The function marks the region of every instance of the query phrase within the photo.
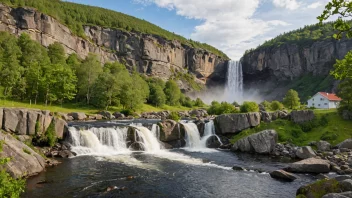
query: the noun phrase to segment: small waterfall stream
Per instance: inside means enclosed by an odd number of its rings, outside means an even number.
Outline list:
[[[192,122],[188,122],[190,123],[182,123],[185,129],[186,133],[186,139],[185,137],[186,143],[186,147],[191,148],[203,148],[201,144],[200,138],[200,134],[196,124]]]
[[[223,144],[220,139],[219,136],[217,136],[215,132],[215,127],[214,122],[215,121],[211,120],[209,122],[205,124],[205,128],[203,137],[201,139],[201,144],[205,147],[207,147],[207,140],[212,137],[215,136],[218,140],[221,143],[219,144]]]
[[[156,130],[154,133],[147,128],[145,127],[136,127],[136,132],[138,136],[139,141],[136,142],[142,145],[144,151],[149,152],[156,152],[161,150],[161,145],[156,136],[157,134]]]

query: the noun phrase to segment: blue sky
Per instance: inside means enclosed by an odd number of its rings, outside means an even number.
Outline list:
[[[239,59],[246,49],[254,48],[265,41],[281,33],[318,22],[316,18],[322,11],[328,0],[214,0],[210,1],[202,0],[68,0],[72,2],[102,7],[117,11],[146,20],[172,32],[182,35],[187,38],[189,38],[210,44],[220,49],[233,59]]]

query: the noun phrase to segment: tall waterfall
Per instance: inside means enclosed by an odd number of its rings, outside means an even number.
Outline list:
[[[128,151],[126,144],[127,128],[91,128],[87,130],[78,130],[73,127],[69,127],[69,137],[68,141],[72,146],[71,150],[79,155],[90,154],[101,154],[106,155],[115,154]]]
[[[227,83],[226,85],[225,92],[226,101],[231,102],[237,101],[241,102],[243,99],[243,78],[242,65],[240,61],[234,61],[230,60],[228,64]]]

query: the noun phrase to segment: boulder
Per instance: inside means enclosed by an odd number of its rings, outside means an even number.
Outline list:
[[[73,119],[72,116],[68,116],[68,114],[66,113],[59,113],[61,112],[57,113],[58,117],[59,117],[64,120],[67,121],[72,121],[71,118]]]
[[[66,121],[60,118],[54,118],[53,121],[53,123],[55,127],[55,131],[56,135],[59,139],[64,139],[62,138],[66,135],[64,133],[69,129],[67,129],[68,127]]]
[[[331,150],[331,146],[329,142],[323,141],[318,141],[316,144],[318,150],[321,151],[329,151]]]
[[[42,112],[41,111],[37,111],[31,110],[32,111],[28,111],[27,118],[28,122],[28,135],[35,135],[36,133],[41,134],[42,132],[42,127],[40,127],[39,121],[39,117]],[[39,125],[39,129],[37,125],[37,130],[36,128],[37,122]]]
[[[277,111],[277,117],[281,119],[287,119],[289,116],[287,112],[285,111]]]
[[[264,122],[271,122],[272,121],[272,117],[270,113],[264,111],[262,112],[261,113],[261,120]]]
[[[310,146],[304,146],[306,147],[301,147],[297,149],[296,154],[297,157],[301,159],[306,159],[311,158],[316,156],[315,152],[313,150]]]
[[[183,138],[185,136],[181,134],[181,132],[180,123],[179,125],[176,121],[170,120],[164,120],[164,121],[159,123],[160,129],[160,139],[161,141],[168,142],[178,140]]]
[[[57,153],[59,154],[56,156],[63,158],[70,158],[75,156],[71,151],[67,150],[63,150]]]
[[[352,191],[352,179],[348,179],[341,181],[340,184],[341,187],[344,192],[348,191]]]
[[[330,165],[329,161],[321,159],[311,158],[297,162],[293,163],[288,167],[283,170],[285,170],[289,172],[304,173],[326,173],[330,172]]]
[[[311,110],[304,110],[298,111],[294,110],[296,111],[292,111],[290,115],[291,119],[294,123],[302,123],[313,120],[315,117],[314,112]]]
[[[197,126],[199,133],[201,137],[203,136],[205,131],[205,127],[206,123],[205,124],[204,120],[199,120],[195,121],[195,123]]]
[[[249,128],[252,127],[258,126],[260,123],[261,118],[260,113],[249,113],[245,114],[229,114],[221,115],[215,118],[215,123],[218,130],[217,131],[218,134],[236,134],[241,131]]]
[[[347,148],[348,149],[352,149],[352,139],[347,139],[337,145],[335,146],[339,149],[342,149]]]
[[[69,113],[68,115],[73,117],[75,119],[73,120],[77,120],[81,121],[86,119],[87,117],[85,113],[79,112],[71,112],[73,113]]]
[[[236,142],[231,149],[232,151],[236,151],[249,152],[263,154],[269,154],[273,151],[278,140],[278,135],[276,131],[274,130],[266,130],[261,132],[260,132],[241,139]]]
[[[125,118],[125,115],[119,112],[116,112],[112,114],[114,115],[116,119],[121,119]]]
[[[324,180],[319,180],[311,184],[309,184],[302,186],[297,190],[296,197],[315,198],[319,197],[323,197],[325,195],[332,193],[338,193],[342,192],[341,188],[340,187],[339,182],[334,179],[322,179]]]
[[[350,198],[352,197],[352,193],[350,190],[349,192],[337,193],[330,193],[323,196],[322,198]]]
[[[270,176],[273,178],[285,181],[287,181],[291,182],[299,178],[295,175],[291,173],[289,173],[283,170],[277,170],[272,172],[271,171]]]
[[[3,129],[8,132],[11,132],[22,135],[26,135],[27,133],[27,110],[25,109],[9,108],[5,108],[3,112]]]
[[[197,109],[189,111],[189,115],[192,117],[206,117],[208,114],[206,110],[200,109]]]
[[[112,116],[114,115],[107,111],[102,111],[97,114],[104,116],[103,117],[103,119],[109,119],[110,120],[116,118]]]
[[[3,150],[0,154],[0,158],[7,157],[12,158],[4,167],[12,176],[16,178],[25,177],[37,174],[41,172],[45,169],[45,161],[43,157],[42,157],[26,145],[10,135],[0,132],[0,139],[6,141],[3,145]]]

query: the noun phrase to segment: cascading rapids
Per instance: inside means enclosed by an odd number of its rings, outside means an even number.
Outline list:
[[[128,130],[128,127],[104,128],[92,128],[85,130],[79,130],[74,127],[69,127],[69,136],[67,140],[71,145],[71,150],[78,155],[114,155],[118,154],[131,152],[126,143]],[[153,126],[153,132],[146,128],[140,125],[132,125],[135,129],[136,137],[138,136],[136,142],[141,145],[144,151],[149,152],[153,152],[161,150],[161,145],[157,139],[159,132],[158,126]]]

